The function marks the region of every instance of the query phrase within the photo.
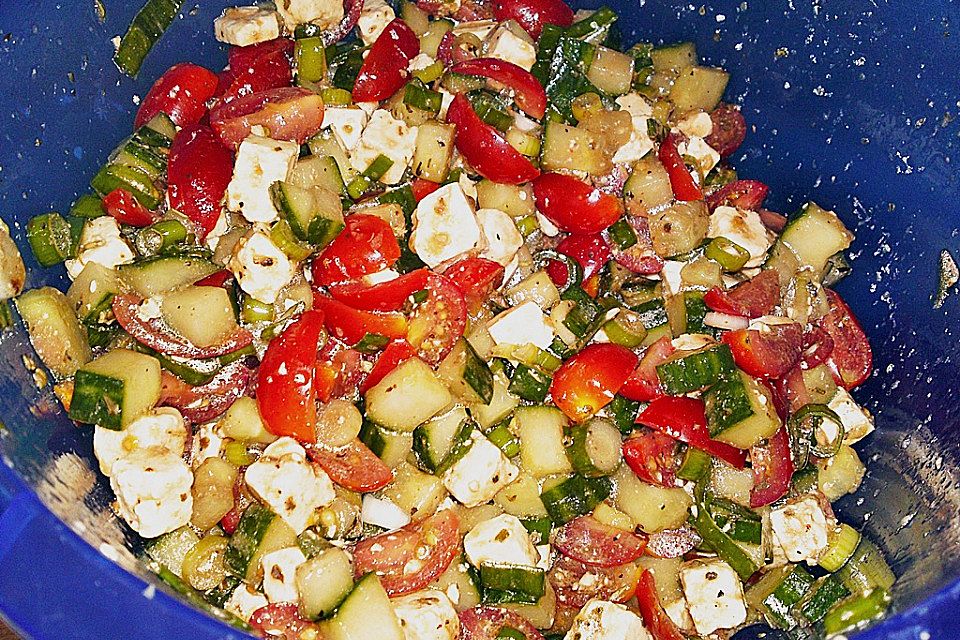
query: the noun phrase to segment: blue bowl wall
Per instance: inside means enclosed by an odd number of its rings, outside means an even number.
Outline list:
[[[858,236],[852,253],[855,273],[839,286],[873,339],[876,373],[859,392],[876,416],[879,429],[860,450],[870,469],[861,491],[841,501],[840,515],[880,542],[900,577],[894,599],[898,613],[858,638],[960,638],[960,621],[953,613],[960,600],[960,493],[957,427],[960,408],[955,298],[932,308],[941,250],[958,250],[958,178],[954,165],[960,131],[954,116],[959,110],[960,3],[809,0],[695,3],[614,0],[608,3],[621,12],[624,40],[695,40],[704,59],[733,71],[727,98],[740,104],[752,130],[734,163],[742,174],[771,184],[770,207],[787,212],[810,198],[837,211]],[[0,450],[0,609],[17,627],[34,637],[214,638],[242,636],[182,604],[159,587],[132,560],[138,544],[105,511],[110,491],[90,468],[90,430],[73,426],[61,413],[48,385],[39,388],[24,363],[32,354],[21,330],[0,337]],[[139,81],[122,77],[111,63],[112,37],[124,31],[138,3],[106,2],[106,19],[99,19],[93,1],[64,4],[43,0],[28,5],[5,3],[0,8],[0,123],[0,213],[24,248],[23,225],[32,214],[66,209],[119,139],[130,130],[137,99],[169,64],[189,59],[219,69],[226,54],[212,37],[212,19],[225,3],[189,4],[143,67]],[[65,284],[61,269],[39,270],[26,250],[30,286]]]

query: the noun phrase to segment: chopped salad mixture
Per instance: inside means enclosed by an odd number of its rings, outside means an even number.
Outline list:
[[[22,292],[25,269],[5,227],[0,234],[1,298],[12,298],[71,418],[91,429],[95,455],[116,496],[115,512],[146,540],[146,559],[163,580],[195,604],[260,636],[292,639],[473,640],[670,640],[729,636],[748,623],[764,622],[799,638],[846,632],[882,615],[895,578],[876,545],[835,516],[830,503],[858,488],[865,469],[852,445],[873,431],[873,419],[849,394],[871,374],[871,350],[864,332],[833,285],[849,271],[844,255],[854,238],[835,213],[810,202],[788,217],[763,208],[768,185],[740,178],[728,161],[748,132],[739,108],[723,101],[728,72],[701,64],[693,43],[620,47],[616,13],[606,8],[575,12],[559,0],[401,1],[280,0],[274,5],[228,8],[213,25],[230,61],[219,73],[188,62],[171,67],[140,102],[133,133],[121,142],[67,214],[45,213],[30,220],[26,238],[42,266],[64,264],[73,284],[65,293],[49,287]],[[170,0],[150,0],[118,52],[118,62],[136,69],[170,12]]]

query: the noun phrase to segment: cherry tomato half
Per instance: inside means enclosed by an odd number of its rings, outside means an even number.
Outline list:
[[[586,420],[612,401],[615,396],[637,366],[637,356],[627,348],[611,343],[596,343],[589,345],[566,361],[561,366],[555,373],[550,389],[553,401],[568,417],[577,422]]]
[[[393,471],[363,443],[358,438],[346,445],[332,450],[317,443],[307,447],[309,457],[321,467],[330,477],[333,482],[349,490],[364,493],[375,491],[381,489],[393,480]]]
[[[235,99],[268,90],[290,86],[293,80],[292,61],[294,46],[293,40],[282,38],[272,40],[244,47],[231,47],[228,53],[229,69],[220,73],[219,80],[217,106],[225,104]]]
[[[516,64],[496,58],[476,58],[455,64],[450,70],[451,73],[482,76],[488,78],[505,85],[512,90],[514,99],[518,107],[533,118],[539,119],[543,118],[546,109],[547,99],[544,89],[540,83],[532,74]]]
[[[428,277],[426,287],[428,298],[417,305],[410,318],[407,340],[417,351],[417,355],[429,364],[436,365],[448,354],[464,332],[466,327],[467,309],[463,293],[448,276],[432,273]]]
[[[195,224],[201,241],[214,228],[222,212],[224,194],[232,177],[233,161],[231,152],[222,146],[212,129],[201,124],[182,128],[174,137],[168,160],[168,197],[171,207],[184,215]]]
[[[661,388],[656,366],[668,360],[675,351],[670,336],[663,336],[648,347],[641,358],[637,367],[627,380],[621,389],[620,394],[631,400],[647,402],[664,395]]]
[[[413,30],[402,20],[398,18],[389,23],[371,47],[361,67],[353,88],[352,96],[355,102],[372,102],[384,100],[394,94],[406,83],[410,76],[409,61],[419,53],[420,45],[419,40]]]
[[[752,447],[750,455],[754,481],[750,496],[750,507],[755,508],[770,504],[784,496],[789,490],[794,469],[790,447],[789,436],[786,428],[782,427],[765,445]]]
[[[415,351],[405,339],[398,339],[390,342],[380,354],[373,368],[360,385],[359,390],[361,394],[365,394],[368,390],[377,384],[389,373],[403,362],[416,355]]]
[[[574,17],[573,10],[562,0],[494,0],[493,7],[494,16],[498,21],[515,20],[534,40],[538,40],[545,24],[552,24],[562,27],[568,27],[573,23]]]
[[[780,279],[776,271],[770,270],[764,270],[754,277],[740,284],[729,290],[725,290],[715,287],[709,290],[704,296],[704,302],[712,310],[724,314],[755,318],[771,313],[780,302],[781,296]]]
[[[210,123],[223,145],[235,151],[255,126],[264,126],[272,139],[292,141],[302,144],[322,127],[324,107],[322,97],[308,90],[298,87],[281,87],[243,96],[215,108],[210,115]]]
[[[158,217],[144,206],[127,189],[117,188],[102,198],[104,211],[121,223],[136,227],[146,227],[156,221]]]
[[[728,444],[711,439],[707,427],[707,421],[704,402],[698,398],[680,397],[661,397],[652,401],[637,417],[636,422],[656,430],[725,461],[738,469],[745,468],[746,453]]]
[[[496,640],[507,637],[513,638],[515,635],[501,635],[501,631],[505,628],[518,632],[527,640],[543,640],[542,634],[524,617],[518,613],[507,609],[484,606],[479,606],[461,612],[459,616],[461,631],[460,640]]]
[[[382,313],[358,310],[331,298],[318,294],[314,294],[314,308],[323,311],[325,327],[330,334],[350,346],[354,346],[366,336],[375,335],[392,339],[406,337],[408,329],[407,319],[403,314],[394,312]]]
[[[325,247],[313,262],[312,271],[315,284],[323,286],[349,281],[387,269],[400,258],[400,248],[392,229],[387,222],[375,216],[364,214],[355,214],[345,218],[345,227],[331,243]]]
[[[201,66],[189,63],[180,63],[169,68],[152,86],[141,103],[133,125],[138,128],[144,125],[160,112],[166,113],[175,124],[182,127],[194,124],[200,121],[207,111],[206,103],[215,94],[218,84],[218,78],[213,72]]]
[[[624,460],[640,479],[653,484],[670,487],[674,485],[679,464],[677,454],[677,440],[656,431],[647,431],[630,436],[623,444],[622,448]]]
[[[632,562],[641,556],[646,545],[646,539],[635,534],[603,523],[590,516],[581,516],[567,523],[556,532],[554,544],[562,554],[587,564],[606,567],[617,566]]]
[[[425,289],[429,269],[419,269],[390,280],[372,285],[368,285],[361,280],[329,285],[328,290],[333,298],[356,309],[371,311],[397,311],[403,308],[412,294]]]
[[[628,602],[635,594],[640,571],[634,563],[628,563],[612,567],[604,567],[588,565],[562,554],[553,564],[548,574],[549,579],[555,590],[558,604],[573,607],[579,610],[591,599],[609,600],[616,602]]]
[[[681,201],[694,201],[703,199],[703,193],[700,187],[694,180],[677,148],[677,139],[674,134],[670,134],[661,142],[658,152],[658,157],[661,163],[667,171],[675,198]]]
[[[769,191],[768,185],[756,180],[736,180],[720,188],[708,196],[706,200],[709,209],[712,213],[718,206],[730,206],[748,210],[756,211],[760,209]]]
[[[733,105],[726,103],[722,103],[710,113],[713,126],[711,134],[705,139],[708,145],[715,149],[723,157],[727,157],[735,152],[744,141],[747,130],[745,119],[739,110]]]
[[[504,274],[504,268],[500,264],[484,258],[474,257],[468,257],[456,262],[444,271],[444,275],[450,279],[462,292],[471,312],[477,312],[492,292],[501,286]]]
[[[744,329],[725,332],[721,341],[729,346],[738,367],[750,375],[759,378],[778,378],[790,371],[800,358],[803,344],[803,329],[798,323],[770,325],[763,330]]]
[[[620,218],[624,210],[620,199],[602,191],[572,176],[558,173],[546,173],[537,178],[532,185],[537,209],[560,229],[572,233],[589,234],[598,233],[609,227]]]
[[[645,626],[651,633],[654,640],[685,640],[686,636],[681,632],[666,612],[660,602],[659,595],[653,575],[649,570],[644,570],[639,580],[636,594],[639,608]]]
[[[866,335],[850,308],[834,290],[826,289],[830,310],[820,321],[820,327],[833,339],[833,350],[827,361],[837,381],[847,389],[851,389],[863,383],[870,376],[873,361],[872,350]]]
[[[316,635],[319,629],[318,625],[300,616],[298,604],[289,602],[277,602],[269,604],[254,611],[249,620],[251,627],[263,638],[269,638],[283,640],[300,640],[310,634]]]

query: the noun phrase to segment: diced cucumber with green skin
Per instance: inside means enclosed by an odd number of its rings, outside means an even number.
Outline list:
[[[206,595],[194,589],[181,578],[162,565],[156,573],[160,580],[186,599],[189,603],[217,619],[243,631],[250,631],[250,627],[247,623],[221,608],[218,604],[213,604],[207,599]]]
[[[741,449],[746,449],[774,435],[781,425],[770,392],[759,382],[740,370],[737,374],[722,380],[709,389],[704,396],[708,417],[708,425],[711,437]]]
[[[535,545],[545,544],[549,544],[549,538],[553,525],[552,521],[549,516],[544,516],[535,518],[521,518],[521,522],[526,530],[534,536],[533,540]]]
[[[155,406],[160,397],[161,385],[160,365],[156,358],[138,352],[125,349],[118,349],[108,352],[89,363],[76,372],[74,388],[68,415],[75,420],[114,430],[120,430]]]
[[[550,377],[522,364],[518,364],[514,371],[509,387],[509,393],[529,402],[538,403],[544,402],[548,393],[551,382]]]
[[[704,294],[699,291],[688,291],[683,293],[683,297],[685,314],[685,333],[710,333],[714,330],[704,324],[705,316],[709,309],[704,301]]]
[[[189,285],[220,270],[220,267],[208,259],[197,255],[184,254],[155,257],[120,266],[119,271],[121,281],[142,297],[147,298]]]
[[[452,448],[455,439],[461,428],[469,419],[466,411],[458,407],[419,426],[413,432],[413,451],[421,467],[430,472],[436,472]]]
[[[668,324],[668,318],[663,299],[657,298],[632,307],[631,310],[638,314],[640,322],[648,331],[648,336],[651,330]]]
[[[453,392],[465,402],[489,404],[493,398],[494,388],[494,380],[492,371],[486,362],[480,358],[476,351],[465,338],[460,338],[450,353],[439,365],[437,372],[440,378],[446,382]]]
[[[35,257],[41,266],[48,267],[61,263],[76,254],[76,248],[71,226],[65,218],[58,213],[52,212],[35,216],[29,220],[26,229],[26,236]]]
[[[386,427],[402,431],[413,431],[416,427],[437,414],[451,403],[452,397],[447,387],[426,363],[417,358],[411,358],[386,375],[382,381],[366,392],[366,414],[373,421]]]
[[[568,422],[567,417],[556,407],[522,407],[517,409],[511,424],[511,428],[521,440],[520,458],[523,468],[537,479],[556,474],[570,473],[573,469],[564,446],[564,430]]]
[[[815,624],[824,618],[830,609],[850,595],[849,591],[836,574],[830,574],[821,578],[812,586],[807,597],[798,607],[800,615],[810,624]]]
[[[67,377],[73,374],[90,360],[91,352],[85,331],[81,327],[73,310],[73,306],[62,292],[51,287],[43,287],[25,292],[16,299],[17,308],[26,326],[33,346],[44,365],[58,378]]]
[[[798,621],[793,610],[795,605],[808,593],[815,579],[800,565],[788,564],[771,570],[763,575],[758,582],[748,589],[745,596],[751,607],[761,612],[768,622],[776,628],[787,630],[797,627]]]
[[[145,58],[156,42],[173,21],[180,9],[183,0],[150,0],[137,12],[121,40],[113,59],[122,72],[132,77],[136,77]]]
[[[374,454],[388,466],[392,468],[396,466],[405,459],[412,449],[412,437],[410,433],[389,430],[365,419],[361,428],[359,436],[362,442],[368,446]]]
[[[346,187],[337,161],[331,156],[327,155],[322,156],[312,155],[299,159],[290,175],[289,182],[294,185],[303,188],[320,187],[333,192],[340,196],[346,196]]]
[[[691,42],[680,42],[664,46],[654,48],[650,54],[653,67],[655,71],[677,70],[694,65],[698,64],[698,58],[695,45]]]
[[[802,207],[799,212],[792,217],[782,232],[778,242],[790,249],[797,258],[801,267],[805,266],[813,269],[815,273],[821,274],[832,256],[847,249],[855,238],[834,212],[823,209],[811,201]]]
[[[550,170],[565,169],[573,169],[585,171],[594,175],[602,168],[604,161],[601,151],[601,147],[593,134],[585,129],[555,121],[549,121],[544,128],[543,140],[541,154],[541,162],[543,167]]]
[[[608,477],[587,478],[581,475],[572,475],[546,490],[541,494],[541,498],[548,513],[553,522],[557,525],[565,524],[576,517],[590,513],[598,504],[610,496],[612,489],[612,484]]]
[[[319,552],[297,568],[295,580],[300,597],[301,608],[304,615],[312,620],[332,614],[346,598],[354,587],[353,573],[350,559],[344,551],[334,546]]]
[[[754,545],[761,545],[762,527],[761,519],[758,514],[729,500],[716,496],[711,496],[708,507],[711,515],[719,526],[726,531],[733,540]]]
[[[199,537],[190,527],[184,526],[150,541],[145,547],[146,554],[152,559],[169,570],[178,577],[182,577],[182,569],[183,561],[188,552],[199,542]]]
[[[370,573],[362,577],[331,618],[322,624],[322,635],[327,640],[368,640],[372,638],[380,640],[404,640],[404,633],[394,612],[389,597],[375,574]]]
[[[275,550],[297,545],[297,534],[280,518],[268,508],[254,502],[244,511],[224,553],[224,561],[228,571],[247,580],[254,581],[260,566],[260,558],[265,554]]]
[[[158,206],[164,196],[154,184],[150,176],[136,168],[120,164],[107,164],[91,180],[90,186],[102,197],[119,188],[127,190],[145,207],[152,210]]]
[[[335,238],[344,227],[344,221],[339,194],[320,187],[306,188],[283,182],[277,182],[270,186],[271,197],[275,206],[287,221],[296,237],[317,247],[322,248]]]
[[[382,490],[382,497],[392,502],[410,516],[415,521],[435,512],[443,500],[449,495],[440,478],[434,475],[422,471],[402,460],[394,468],[394,480]]]
[[[414,79],[409,82],[405,87],[403,101],[406,105],[426,112],[432,115],[436,115],[440,111],[442,102],[442,94],[429,88],[421,81]]]
[[[332,158],[337,166],[340,182],[344,183],[341,195],[346,195],[346,183],[352,180],[359,172],[352,167],[347,153],[333,135],[328,128],[316,135],[307,142],[312,155]]]
[[[481,596],[483,604],[498,604],[513,603],[534,604],[545,594],[545,573],[543,569],[516,565],[498,565],[482,564],[479,568],[479,572],[481,587]]]
[[[661,385],[667,395],[678,396],[710,386],[733,374],[736,368],[730,348],[725,344],[716,344],[691,353],[685,353],[681,356],[658,365],[656,369]]]
[[[619,429],[611,422],[602,418],[594,418],[584,423],[573,427],[569,431],[570,444],[567,448],[567,455],[575,471],[587,477],[604,476],[613,473],[620,464],[622,443]]]
[[[477,429],[473,422],[467,421],[462,424],[453,439],[448,452],[436,469],[435,474],[440,476],[463,458],[468,452],[475,442],[473,435]]]
[[[692,447],[687,447],[680,467],[677,472],[677,477],[686,480],[695,481],[699,481],[710,471],[712,463],[712,459],[710,455],[703,451]]]
[[[881,550],[872,542],[865,537],[861,537],[859,544],[850,559],[835,573],[852,593],[862,593],[874,588],[879,588],[888,591],[895,581],[895,576],[886,561]]]
[[[496,359],[490,367],[493,378],[493,386],[491,400],[485,404],[473,403],[470,408],[472,415],[481,427],[486,429],[498,424],[508,417],[519,404],[519,398],[510,392],[510,386],[511,382],[505,371],[502,361]]]
[[[720,101],[729,80],[729,73],[718,68],[699,66],[693,66],[681,70],[674,82],[669,95],[670,100],[674,105],[675,113],[682,114],[698,110],[707,111],[712,111]]]
[[[106,215],[101,198],[93,194],[82,194],[72,205],[70,211],[70,215],[83,218],[94,218]]]
[[[628,399],[618,394],[606,408],[607,413],[619,430],[624,435],[629,435],[635,428],[635,420],[639,412],[640,406],[639,402]]]
[[[411,165],[413,172],[419,177],[436,182],[442,182],[447,179],[454,149],[455,126],[436,122],[428,122],[418,127],[415,150]]]
[[[164,295],[161,304],[161,313],[168,326],[191,343],[200,347],[208,347],[219,344],[223,339],[236,331],[238,326],[234,308],[229,294],[223,287],[189,285]]]

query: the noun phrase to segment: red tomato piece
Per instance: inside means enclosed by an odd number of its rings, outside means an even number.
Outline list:
[[[711,212],[720,206],[730,206],[753,211],[758,211],[762,205],[769,191],[768,185],[756,180],[736,180],[718,189],[707,197],[706,201]]]
[[[712,310],[724,314],[755,318],[772,313],[781,300],[779,275],[774,270],[764,270],[754,277],[740,284],[729,290],[725,290],[715,287],[709,290],[704,297],[705,304]]]
[[[669,359],[675,351],[670,336],[664,336],[647,347],[637,367],[620,390],[620,394],[631,400],[645,402],[650,401],[663,395],[656,367]]]
[[[388,595],[395,596],[413,592],[426,587],[443,573],[460,552],[461,539],[458,516],[451,510],[443,510],[419,522],[414,522],[399,530],[375,536],[359,541],[354,548],[354,572],[357,577],[370,572],[376,573]]]
[[[627,348],[611,343],[595,343],[589,345],[563,363],[555,373],[550,389],[553,401],[568,417],[577,422],[582,422],[611,402],[637,365],[637,356]]]
[[[614,242],[610,243],[614,259],[621,265],[633,272],[644,275],[659,273],[664,265],[664,260],[654,250],[648,221],[646,216],[628,214],[624,218],[633,230],[637,240],[635,244],[625,249],[620,249]],[[603,236],[608,237],[609,233],[605,231]]]
[[[532,117],[538,119],[543,118],[546,108],[547,98],[543,87],[532,74],[516,64],[496,58],[477,58],[461,62],[451,67],[450,72],[455,73],[480,76],[488,78],[507,86],[512,90],[514,100],[519,108]]]
[[[104,211],[122,224],[138,227],[144,227],[148,226],[157,220],[157,216],[145,207],[127,190],[118,187],[102,198]]]
[[[661,142],[658,152],[658,158],[668,173],[675,199],[682,201],[694,201],[703,199],[703,193],[700,187],[694,180],[677,148],[678,141],[675,134],[670,134]]]
[[[350,346],[357,345],[366,335],[377,335],[389,338],[401,338],[407,336],[408,326],[406,317],[400,313],[382,313],[357,310],[336,300],[315,293],[314,298],[314,308],[323,311],[325,327],[330,334]]]
[[[745,468],[746,453],[728,444],[711,439],[707,427],[707,421],[704,402],[698,398],[678,397],[661,397],[652,401],[637,417],[636,422],[667,435],[725,461],[739,469]]]
[[[479,53],[474,44],[467,42],[462,42],[453,31],[449,31],[442,36],[438,46],[436,58],[442,62],[447,67],[469,60],[475,59]]]
[[[686,636],[681,632],[666,612],[661,604],[653,575],[649,570],[644,570],[640,577],[637,589],[637,594],[638,607],[646,627],[651,633],[654,640],[685,640]]]
[[[411,189],[413,193],[414,199],[418,202],[428,195],[440,188],[441,184],[418,177],[413,180],[411,184]]]
[[[477,312],[492,292],[502,285],[504,269],[500,264],[484,258],[470,257],[458,261],[444,271],[444,275],[450,279],[462,292],[471,312]]]
[[[735,106],[727,103],[722,103],[710,113],[713,126],[712,132],[705,140],[707,144],[716,150],[722,157],[726,157],[734,153],[742,144],[746,136],[747,126],[742,114]]]
[[[229,150],[223,147],[212,129],[201,124],[182,128],[174,138],[168,159],[167,180],[170,206],[190,219],[197,227],[198,235],[201,240],[213,229],[222,212],[224,195],[232,176],[233,168],[233,157]]]
[[[316,409],[314,383],[314,371],[323,334],[324,321],[323,312],[308,310],[269,343],[258,371],[257,400],[259,409],[268,430],[277,436],[291,436],[305,443],[315,443]]]
[[[786,428],[782,427],[769,439],[765,445],[757,445],[751,448],[750,456],[754,480],[754,486],[751,491],[750,498],[750,507],[755,508],[770,504],[784,496],[789,491],[794,468],[790,447],[790,439]]]
[[[329,285],[328,290],[333,298],[356,309],[368,311],[399,311],[405,306],[412,294],[425,289],[429,269],[419,269],[391,280],[367,286],[362,280]]]
[[[834,348],[834,343],[831,335],[818,326],[813,326],[803,334],[801,365],[804,369],[811,369],[824,363],[829,360]]]
[[[336,340],[329,340],[318,352],[314,375],[314,388],[318,402],[326,402],[335,397],[341,398],[353,396],[358,385],[363,378],[362,363],[362,354],[358,351],[346,347],[340,342]]]
[[[229,68],[220,74],[217,92],[218,97],[217,105],[223,105],[235,99],[268,90],[290,86],[293,80],[292,59],[294,48],[294,41],[283,37],[244,47],[231,47],[228,53]]]
[[[388,24],[371,47],[361,67],[353,88],[352,97],[357,102],[372,102],[384,100],[395,94],[410,78],[409,61],[419,53],[420,45],[418,37],[403,20],[396,18]]]
[[[699,535],[693,528],[686,525],[676,529],[664,530],[650,535],[644,552],[648,555],[661,558],[679,558],[691,551],[702,541]]]
[[[436,365],[447,355],[466,330],[467,308],[463,294],[453,281],[445,275],[432,273],[428,276],[426,288],[429,293],[427,299],[416,306],[410,318],[407,339],[410,345],[415,348],[419,357],[431,365]]]
[[[562,0],[494,0],[493,5],[494,16],[498,21],[515,20],[535,41],[540,37],[544,24],[552,24],[562,27],[568,27],[573,23],[574,17],[573,10]]]
[[[722,337],[722,342],[730,346],[736,365],[749,375],[759,378],[778,378],[790,371],[800,358],[803,342],[803,329],[798,323],[770,325],[764,330],[743,329],[725,332]]]
[[[180,63],[169,68],[153,85],[140,104],[134,123],[135,129],[143,126],[160,112],[167,114],[174,123],[181,127],[198,123],[207,110],[206,104],[214,95],[218,85],[217,75],[204,67],[189,63]]]
[[[570,175],[555,173],[546,173],[537,178],[532,185],[537,209],[560,229],[567,232],[586,234],[599,233],[617,221],[623,213],[623,205],[619,198],[604,192]]]
[[[201,286],[224,287],[229,281],[233,280],[234,276],[232,272],[226,269],[222,269],[196,282],[194,286]]]
[[[321,33],[321,37],[325,46],[329,46],[338,42],[349,34],[357,23],[361,13],[364,4],[363,0],[344,0],[343,4],[344,12],[344,17],[337,26],[330,29],[326,29]]]
[[[483,122],[463,94],[458,94],[451,103],[447,113],[447,121],[456,125],[455,144],[458,151],[478,173],[494,182],[512,184],[519,184],[533,180],[540,174],[539,170],[524,156],[517,151],[496,128]]]
[[[782,214],[766,209],[761,208],[758,213],[763,224],[772,231],[777,234],[781,233],[785,227],[787,222],[787,217]]]
[[[210,115],[210,123],[223,145],[235,151],[255,126],[264,126],[272,139],[292,141],[302,144],[322,127],[324,106],[320,96],[306,89],[298,87],[281,87],[243,96],[213,109]]]
[[[352,214],[345,219],[345,228],[330,244],[325,247],[313,262],[312,271],[315,284],[324,286],[349,281],[387,269],[400,258],[400,248],[396,238],[389,224],[380,218],[365,214]]]
[[[608,600],[622,603],[631,599],[635,593],[640,573],[639,569],[633,562],[613,567],[591,566],[562,554],[554,563],[548,573],[548,577],[555,590],[558,604],[579,609],[592,599]],[[589,578],[583,579],[589,574]]]
[[[290,602],[279,602],[269,604],[253,612],[248,623],[261,638],[289,640],[302,640],[309,633],[316,637],[319,631],[318,625],[300,616],[298,604]]]
[[[459,617],[461,628],[461,634],[458,640],[496,640],[505,636],[500,635],[501,630],[505,628],[520,632],[526,640],[543,640],[543,636],[528,620],[518,613],[507,609],[484,606],[480,606],[460,612]]]
[[[838,383],[847,389],[851,389],[863,383],[869,376],[872,370],[872,350],[866,335],[850,308],[835,290],[826,289],[830,310],[820,321],[819,325],[833,340],[833,349],[827,361]]]
[[[358,438],[352,442],[342,447],[331,449],[319,444],[311,444],[306,447],[310,459],[317,463],[330,477],[333,482],[349,490],[364,493],[376,491],[393,481],[393,471],[365,445]]]
[[[377,384],[389,373],[406,360],[416,355],[414,350],[405,339],[398,339],[389,343],[380,355],[373,368],[360,385],[359,390],[361,394],[365,394],[368,390]]]
[[[632,435],[624,443],[622,448],[624,460],[639,478],[650,483],[669,487],[674,486],[677,471],[680,464],[677,457],[677,440],[656,431],[645,431],[647,432]]]
[[[195,424],[207,422],[221,416],[240,397],[246,394],[254,374],[242,361],[238,361],[226,366],[204,385],[192,386],[166,371],[162,371],[162,383],[160,404],[177,408],[186,419]]]
[[[646,545],[646,539],[635,534],[603,523],[590,516],[581,516],[565,524],[556,534],[554,544],[562,554],[587,564],[608,567],[622,565],[635,560],[641,556]]]
[[[586,280],[599,273],[612,256],[610,246],[602,234],[571,234],[557,245],[556,250],[560,253],[574,258],[583,270],[583,278]],[[566,270],[562,263],[553,262],[559,265]],[[566,276],[560,281],[565,282]]]

